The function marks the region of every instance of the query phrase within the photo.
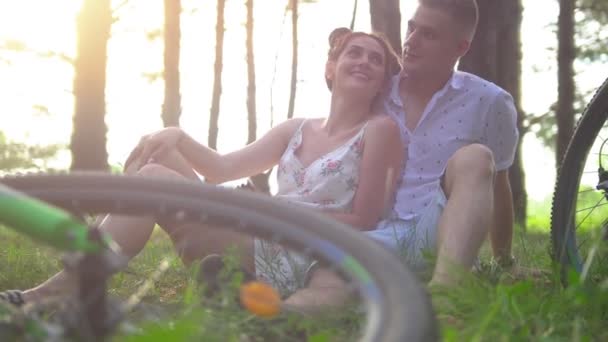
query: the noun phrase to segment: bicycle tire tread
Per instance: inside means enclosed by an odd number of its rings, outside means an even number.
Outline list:
[[[570,253],[576,253],[576,240],[575,233],[566,231],[568,223],[565,221],[570,219],[575,202],[585,161],[596,137],[606,121],[608,116],[608,77],[597,90],[580,117],[558,168],[552,200],[551,217],[551,255],[554,260],[561,264],[562,283],[567,284],[566,267],[571,266],[577,267],[577,261],[573,260]],[[566,237],[567,233],[571,237]]]

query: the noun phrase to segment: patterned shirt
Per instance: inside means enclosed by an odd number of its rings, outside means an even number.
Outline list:
[[[449,158],[460,148],[470,144],[477,143],[485,145],[492,151],[497,171],[509,169],[513,161],[519,134],[516,125],[517,114],[511,95],[496,85],[469,73],[455,71],[450,79],[442,89],[435,93],[426,107],[416,128],[411,132],[405,124],[405,115],[399,92],[400,75],[394,76],[391,92],[384,102],[385,111],[400,125],[403,142],[408,146],[406,167],[402,172],[401,184],[397,192],[393,216],[406,220],[417,219],[434,197],[440,185],[440,179],[445,170]]]

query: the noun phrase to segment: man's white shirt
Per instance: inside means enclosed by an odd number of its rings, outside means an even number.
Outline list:
[[[407,146],[406,163],[396,195],[394,212],[400,219],[409,220],[416,219],[436,196],[442,175],[451,156],[459,149],[470,144],[477,143],[485,145],[492,151],[497,171],[508,169],[513,162],[519,135],[516,122],[517,114],[511,95],[496,85],[469,73],[455,71],[444,87],[433,96],[422,115],[417,127],[412,132],[406,126],[403,106],[399,94],[400,74],[393,77],[391,91],[384,103],[384,110],[400,125],[403,142]]]

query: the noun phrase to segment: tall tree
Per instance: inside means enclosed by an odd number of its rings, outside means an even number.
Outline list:
[[[254,0],[246,0],[247,15],[246,28],[246,53],[248,77],[247,96],[248,126],[248,136],[247,143],[250,143],[256,140],[257,131],[256,98],[256,84],[253,41],[254,19]],[[266,172],[250,177],[250,181],[257,190],[269,194],[269,184],[268,180],[271,172]]]
[[[291,19],[292,25],[292,66],[291,73],[290,90],[290,94],[287,117],[292,119],[294,112],[296,92],[297,77],[298,59],[298,0],[290,0],[290,6],[292,15]]]
[[[110,0],[84,0],[77,21],[77,54],[74,64],[74,80],[73,85],[75,108],[73,119],[73,128],[70,145],[72,156],[71,170],[108,170],[107,158],[106,139],[107,128],[105,124],[105,96],[107,53],[107,43],[109,38],[112,19],[111,15]]]
[[[180,27],[181,5],[181,0],[164,0],[165,21],[164,22],[164,72],[163,70],[165,86],[164,102],[162,106],[162,112],[161,116],[165,127],[172,126],[179,126],[179,121],[181,113],[180,74],[179,70],[180,56],[180,44],[181,34]]]
[[[384,34],[388,39],[391,45],[396,52],[400,52],[402,50],[401,45],[401,17],[399,0],[369,0],[372,31]]]
[[[459,69],[476,74],[499,85],[512,95],[518,112],[517,124],[520,135],[514,162],[509,171],[509,175],[513,196],[515,215],[515,222],[524,227],[526,223],[527,199],[525,188],[525,175],[522,164],[521,155],[521,143],[525,134],[523,126],[524,113],[521,107],[521,39],[520,32],[522,16],[522,7],[521,0],[500,1],[488,0],[478,0],[480,15],[479,25],[476,34],[469,51],[462,59],[459,64]]]
[[[558,21],[558,82],[558,99],[556,111],[557,132],[556,145],[556,165],[559,166],[564,155],[574,128],[574,107],[575,95],[574,62],[576,55],[576,51],[574,39],[575,22],[574,18],[575,4],[576,0],[559,0],[560,10]]]
[[[354,30],[356,18],[358,6],[358,0],[354,0],[353,6],[353,10],[349,27],[351,31]]]
[[[256,140],[257,129],[256,100],[256,83],[255,70],[253,40],[254,16],[253,14],[254,10],[254,0],[246,0],[247,15],[246,28],[246,49],[247,71],[248,75],[247,96],[248,126],[248,136],[247,143],[250,143]]]
[[[224,18],[225,0],[218,0],[217,3],[216,28],[216,43],[215,52],[214,75],[214,81],[212,99],[212,103],[210,113],[208,139],[208,146],[214,149],[217,149],[218,124],[220,105],[220,100],[222,89],[223,50],[224,36]]]

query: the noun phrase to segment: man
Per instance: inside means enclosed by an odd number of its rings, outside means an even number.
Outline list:
[[[437,257],[431,284],[453,284],[457,269],[470,270],[476,259],[481,245],[489,233],[494,258],[500,265],[507,267],[513,264],[511,249],[513,226],[512,196],[508,176],[508,169],[512,164],[518,138],[515,107],[511,96],[499,87],[476,76],[455,70],[456,63],[468,50],[476,29],[478,18],[478,8],[475,0],[419,0],[419,5],[408,25],[402,57],[403,71],[394,77],[392,88],[384,103],[385,111],[399,123],[407,149],[407,160],[402,176],[402,184],[397,192],[392,217],[381,222],[377,230],[369,233],[372,237],[389,244],[398,241],[412,267],[424,266],[423,254],[426,249],[433,250]]]

